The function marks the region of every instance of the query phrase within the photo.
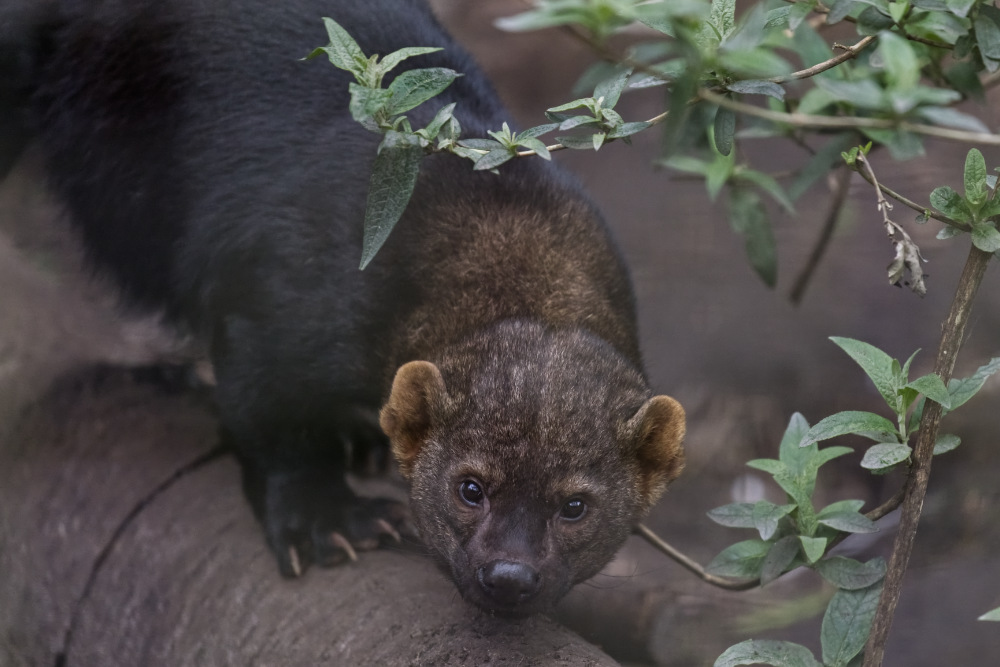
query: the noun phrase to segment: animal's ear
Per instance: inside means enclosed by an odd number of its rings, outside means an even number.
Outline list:
[[[390,440],[393,453],[398,461],[402,475],[409,479],[413,464],[436,421],[442,418],[448,399],[443,378],[439,370],[434,364],[424,361],[411,361],[397,369],[388,401],[383,407],[380,414],[381,427]]]
[[[644,509],[648,509],[662,494],[668,483],[677,478],[684,466],[684,456],[681,444],[685,434],[685,413],[680,404],[671,397],[661,395],[650,398],[629,421],[626,428],[632,442],[640,471],[640,493]]]

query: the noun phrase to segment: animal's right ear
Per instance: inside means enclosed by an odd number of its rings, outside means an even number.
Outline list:
[[[404,477],[409,478],[414,462],[436,422],[442,418],[448,401],[445,384],[439,369],[432,363],[424,361],[412,361],[401,366],[396,373],[389,398],[380,413],[380,425],[390,440],[392,451],[399,463],[400,470]]]

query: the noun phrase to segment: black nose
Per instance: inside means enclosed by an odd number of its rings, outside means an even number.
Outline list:
[[[495,560],[479,568],[477,572],[477,578],[481,587],[489,597],[503,605],[510,605],[526,602],[534,597],[539,591],[540,576],[536,570],[526,564],[500,560]]]

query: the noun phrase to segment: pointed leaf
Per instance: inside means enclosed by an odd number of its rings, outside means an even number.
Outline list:
[[[629,68],[619,72],[612,77],[604,80],[595,87],[593,98],[598,99],[603,98],[602,107],[606,109],[610,109],[617,105],[620,96],[626,85],[633,69]]]
[[[984,621],[1000,621],[1000,607],[998,607],[980,616],[977,620]]]
[[[874,522],[858,512],[843,511],[841,512],[831,512],[827,514],[822,518],[817,517],[817,522],[842,532],[853,533],[871,533],[878,532],[878,528]]]
[[[869,448],[862,459],[861,467],[873,470],[880,470],[897,464],[907,460],[912,454],[911,446],[896,442],[898,443],[883,443],[875,445]]]
[[[753,525],[757,528],[762,540],[768,540],[772,538],[777,530],[780,519],[787,515],[797,507],[793,504],[788,504],[780,506],[765,500],[761,500],[753,505]]]
[[[814,569],[825,579],[841,589],[854,590],[866,588],[880,581],[884,578],[887,568],[886,561],[880,557],[874,558],[866,563],[862,563],[856,560],[839,556],[832,556],[819,561],[814,565]]]
[[[731,83],[726,86],[726,90],[742,94],[759,94],[768,96],[776,99],[780,101],[784,101],[785,95],[785,89],[780,85],[771,81],[756,79],[749,79]]]
[[[857,512],[864,506],[864,501],[860,500],[850,499],[832,503],[821,510],[817,515],[817,519],[823,518],[830,515],[841,512]]]
[[[947,388],[942,380],[937,374],[932,373],[916,379],[908,383],[906,387],[913,389],[928,398],[937,402],[946,408],[951,408],[951,398]]]
[[[816,448],[812,451],[808,448],[800,448],[799,444],[806,433],[809,429],[809,425],[804,416],[796,412],[792,416],[782,438],[779,449],[780,461],[784,463],[791,474],[796,475],[805,469],[806,464],[813,454]]]
[[[761,586],[765,585],[777,578],[785,571],[799,553],[800,543],[797,536],[787,536],[778,540],[772,547],[763,561],[760,574]]]
[[[726,505],[715,508],[709,511],[707,515],[711,520],[719,524],[727,527],[746,528],[752,528],[755,526],[754,515],[754,503],[739,502]]]
[[[719,107],[716,112],[714,124],[714,134],[715,146],[719,153],[726,156],[730,155],[733,145],[733,139],[735,131],[735,112],[725,107]]]
[[[841,337],[831,337],[830,340],[843,349],[866,373],[889,406],[894,409],[896,398],[895,383],[892,371],[892,358],[880,349],[863,341]]]
[[[437,95],[450,85],[454,80],[461,75],[453,70],[445,68],[427,68],[405,71],[395,78],[388,88],[392,96],[387,108],[388,112],[392,115],[397,115],[413,108]]]
[[[971,234],[973,244],[979,249],[985,252],[990,253],[1000,251],[1000,233],[992,222],[975,224]]]
[[[865,588],[854,590],[840,589],[830,601],[821,628],[821,639],[823,659],[824,664],[834,667],[843,667],[864,648],[876,610],[881,589],[881,582]]]
[[[988,192],[986,181],[987,171],[985,160],[980,150],[973,148],[968,151],[965,163],[964,174],[965,197],[972,206],[977,207],[985,203]]]
[[[627,122],[613,128],[607,135],[609,139],[625,138],[651,127],[651,123],[644,121],[639,121],[637,122]]]
[[[950,218],[963,222],[971,222],[972,218],[972,213],[968,206],[961,196],[953,189],[948,186],[941,186],[933,190],[930,195],[930,202],[932,206],[943,213]]]
[[[494,169],[515,157],[514,153],[510,150],[506,148],[502,148],[492,150],[477,160],[473,169],[478,171]]]
[[[715,575],[742,578],[754,578],[759,577],[762,563],[772,545],[761,540],[749,540],[734,544],[725,549],[712,560],[706,568],[708,572]]]
[[[961,444],[961,440],[958,436],[951,434],[939,434],[936,439],[933,451],[933,455],[943,454],[956,448]]]
[[[444,49],[440,47],[407,47],[389,54],[384,57],[378,65],[383,73],[387,73],[393,69],[404,60],[416,56],[441,51]]]
[[[896,432],[895,426],[887,419],[873,413],[861,411],[845,411],[830,416],[815,424],[806,434],[799,446],[807,446],[812,443],[847,434],[856,434],[877,440],[884,436],[888,439],[892,438]]]
[[[747,640],[729,648],[714,662],[714,667],[737,667],[762,664],[774,667],[823,667],[806,647],[788,642],[776,640]]]
[[[347,31],[331,18],[325,17],[323,19],[330,41],[329,45],[313,51],[309,57],[313,57],[320,51],[325,52],[333,65],[338,68],[352,73],[358,78],[364,71],[366,58],[360,47]]]
[[[949,382],[948,389],[951,396],[951,409],[954,410],[972,398],[982,387],[988,378],[1000,370],[1000,357],[994,357],[988,363],[983,365],[972,375],[967,378],[959,379],[953,379]]]
[[[521,139],[526,138],[534,138],[555,130],[559,127],[558,123],[549,123],[527,129],[518,133],[517,137]]]
[[[546,160],[551,160],[551,155],[546,145],[539,139],[532,137],[522,137],[519,135],[517,139],[518,145],[523,147],[529,150],[533,150],[538,156]]]
[[[824,538],[810,537],[803,535],[799,535],[798,538],[802,547],[807,560],[810,564],[816,562],[824,555],[828,539]]]
[[[377,253],[402,215],[414,190],[421,160],[425,152],[409,136],[390,130],[384,138],[374,162],[370,181],[365,214],[363,244],[360,268],[364,269]]]

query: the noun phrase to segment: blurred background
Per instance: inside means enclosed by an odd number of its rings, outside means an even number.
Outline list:
[[[795,217],[772,209],[780,256],[777,288],[767,289],[746,261],[742,239],[731,232],[724,210],[707,199],[703,184],[654,167],[660,144],[655,129],[636,136],[631,147],[617,142],[599,152],[562,151],[553,158],[575,173],[603,211],[633,272],[647,369],[655,390],[675,396],[688,410],[687,469],[647,522],[674,545],[704,564],[725,546],[754,534],[713,525],[704,512],[732,501],[783,500],[782,491],[744,463],[752,458],[773,457],[789,417],[798,410],[812,423],[840,409],[880,410],[881,398],[860,370],[828,337],[835,335],[864,339],[902,360],[921,347],[911,378],[931,371],[940,332],[965,257],[967,240],[936,241],[939,224],[909,225],[914,215],[898,206],[894,219],[906,225],[927,258],[928,294],[923,298],[886,284],[885,269],[892,256],[870,186],[856,176],[833,239],[799,306],[792,305],[788,292],[807,261],[828,209],[829,185],[822,181],[798,201]],[[995,377],[974,400],[944,422],[945,429],[962,437],[961,447],[936,459],[915,549],[887,653],[888,666],[987,665],[1000,663],[1000,626],[975,619],[1000,603],[1000,382]],[[161,357],[170,343],[151,321],[122,321],[107,287],[85,277],[75,240],[57,223],[59,208],[42,185],[37,156],[29,152],[0,187],[0,432],[65,370],[90,362],[139,363]],[[728,646],[745,638],[779,638],[802,642],[819,654],[819,620],[832,591],[812,572],[793,573],[755,592],[727,593],[706,585],[635,538],[605,572],[577,590],[562,607],[561,618],[621,659],[641,664],[708,665]],[[441,19],[487,70],[519,127],[542,124],[544,109],[576,98],[571,86],[596,57],[581,43],[558,29],[517,35],[496,30],[493,20],[525,9],[518,0],[434,0]],[[960,186],[966,146],[928,142],[926,158],[896,164],[884,151],[872,155],[876,172],[885,184],[922,203],[937,185]],[[994,261],[980,293],[955,374],[967,375],[1000,351],[1000,269]],[[823,467],[817,494],[820,505],[845,498],[864,498],[868,510],[893,495],[901,476],[874,477],[859,467],[863,447],[857,453]],[[777,174],[802,161],[802,151],[786,142],[760,139],[748,155],[757,169]],[[881,532],[848,540],[837,551],[863,560],[890,552],[896,514],[880,521]],[[627,120],[648,119],[663,110],[662,91],[651,89],[627,94],[618,108]],[[994,129],[1000,124],[992,106],[972,110]],[[1000,150],[983,150],[989,165],[1000,164]]]

